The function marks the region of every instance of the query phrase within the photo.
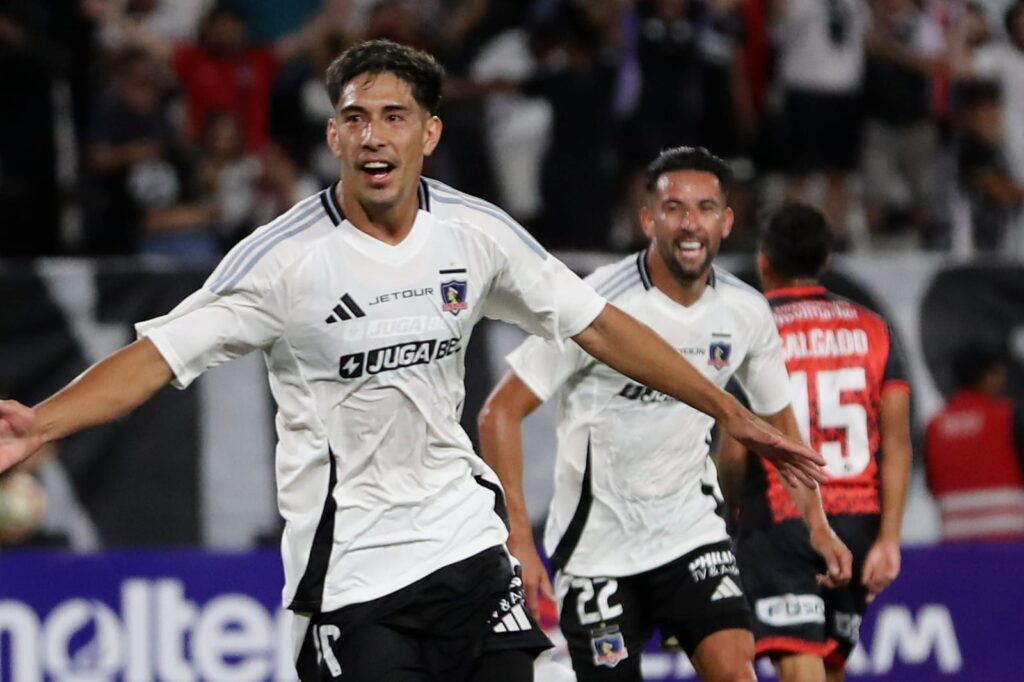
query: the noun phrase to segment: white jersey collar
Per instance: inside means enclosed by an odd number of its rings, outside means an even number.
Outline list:
[[[399,244],[389,244],[369,235],[356,227],[346,218],[336,197],[337,182],[324,192],[321,197],[325,209],[334,224],[338,226],[343,238],[348,244],[361,253],[376,260],[396,265],[404,263],[419,251],[430,237],[435,219],[430,212],[430,192],[427,184],[422,178],[419,182],[418,195],[419,209],[409,234]]]

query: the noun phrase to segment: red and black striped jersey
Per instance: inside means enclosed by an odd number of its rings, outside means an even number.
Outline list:
[[[767,295],[781,337],[783,354],[790,377],[792,405],[801,431],[808,443],[825,458],[829,480],[820,490],[826,514],[880,514],[878,455],[880,448],[879,413],[882,393],[891,390],[909,391],[904,357],[888,323],[875,312],[816,286],[774,290]],[[799,517],[799,513],[773,468],[756,457],[754,478],[759,480],[773,522]]]

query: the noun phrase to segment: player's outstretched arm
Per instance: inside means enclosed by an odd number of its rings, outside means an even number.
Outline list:
[[[798,441],[788,438],[743,407],[736,399],[714,385],[651,329],[609,304],[589,326],[573,338],[589,354],[620,372],[651,388],[667,394],[715,418],[721,427],[749,449],[771,461],[784,479],[795,485],[800,484],[811,487],[826,479],[821,471],[824,461],[818,454]]]
[[[486,401],[478,417],[478,424],[482,457],[498,476],[504,489],[510,526],[508,549],[520,561],[527,605],[535,619],[539,618],[540,598],[541,593],[552,599],[554,594],[547,572],[536,550],[522,486],[523,468],[521,425],[524,418],[543,402],[510,370],[499,382]]]
[[[783,481],[789,494],[798,508],[809,530],[810,543],[812,547],[822,558],[826,565],[826,573],[817,575],[817,582],[829,588],[838,587],[849,582],[852,576],[852,554],[831,528],[823,508],[819,489],[790,485]],[[802,439],[792,408],[788,406],[779,412],[765,417],[767,421],[784,434],[795,439]]]
[[[912,458],[909,416],[910,410],[910,398],[907,392],[899,390],[890,390],[883,393],[879,412],[882,456],[880,461],[881,497],[881,525],[878,537],[866,556],[861,580],[867,589],[869,602],[897,578],[901,567],[900,536]]]
[[[28,458],[43,445],[85,428],[111,421],[127,413],[142,403],[172,379],[172,371],[151,341],[143,339],[125,347],[96,364],[62,390],[33,408],[12,400],[0,401],[0,473]]]

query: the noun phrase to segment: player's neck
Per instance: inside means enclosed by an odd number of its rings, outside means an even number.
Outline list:
[[[766,277],[762,274],[762,280],[763,288],[765,293],[781,289],[791,289],[813,287],[817,287],[821,286],[819,281],[815,278],[780,278]]]
[[[391,245],[397,245],[409,235],[415,222],[419,205],[417,193],[413,192],[388,208],[378,208],[362,204],[356,196],[346,193],[343,189],[341,182],[336,187],[336,197],[346,219],[359,230],[374,238]]]
[[[644,256],[651,279],[652,284],[673,301],[685,307],[689,307],[695,304],[703,295],[707,287],[710,276],[710,265],[707,271],[700,276],[691,280],[680,280],[675,277],[661,258],[648,249]]]

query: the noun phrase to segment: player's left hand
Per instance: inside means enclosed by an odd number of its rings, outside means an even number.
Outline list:
[[[0,473],[22,462],[39,449],[44,443],[35,410],[13,400],[0,400]]]
[[[827,524],[823,524],[818,528],[812,529],[810,535],[810,543],[813,549],[822,557],[826,565],[826,573],[817,575],[816,579],[818,584],[829,589],[842,586],[849,582],[852,576],[852,553]]]
[[[722,424],[723,428],[748,449],[756,453],[772,463],[781,478],[791,486],[801,485],[810,488],[815,488],[819,482],[824,482],[828,479],[823,469],[825,462],[821,455],[802,443],[786,438],[782,433],[746,409],[729,416]]]
[[[550,579],[536,549],[532,536],[524,536],[514,533],[509,537],[508,544],[509,550],[520,563],[522,574],[524,594],[528,609],[536,621],[540,622],[540,607],[542,598],[554,600],[555,596]]]
[[[868,589],[867,602],[871,603],[877,595],[892,583],[899,574],[901,566],[901,553],[898,541],[879,539],[873,544],[866,557],[863,570],[862,583]]]

